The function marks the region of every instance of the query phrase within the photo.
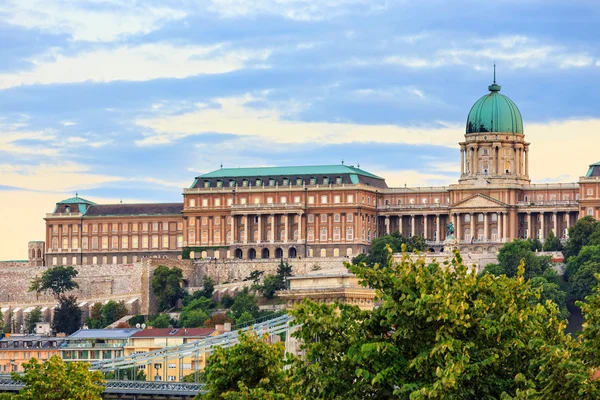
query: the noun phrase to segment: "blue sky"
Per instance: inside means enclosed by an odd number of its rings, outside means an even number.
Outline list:
[[[576,181],[590,163],[599,161],[600,103],[600,45],[600,4],[594,0],[565,2],[528,0],[468,1],[279,0],[131,1],[107,0],[5,0],[0,3],[0,219],[7,223],[26,215],[19,229],[0,239],[0,259],[24,257],[27,240],[43,238],[43,217],[59,199],[76,193],[97,202],[181,201],[181,189],[191,183],[196,175],[226,166],[333,164],[345,161],[386,177],[390,186],[451,184],[457,179],[459,153],[456,145],[463,137],[465,119],[472,104],[485,93],[492,79],[492,66],[495,60],[502,91],[520,106],[531,150],[531,176],[535,182]]]

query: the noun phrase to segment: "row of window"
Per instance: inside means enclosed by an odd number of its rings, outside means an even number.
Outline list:
[[[342,184],[342,177],[339,176],[332,179],[331,177],[322,177],[320,180],[316,177],[311,177],[307,180],[299,177],[294,179],[287,178],[283,178],[282,182],[284,186],[294,185],[301,186],[306,183],[310,185],[325,184],[323,185],[336,184]],[[277,185],[277,182],[275,178],[262,179],[257,177],[254,181],[254,186],[268,186],[273,187]],[[245,187],[252,186],[252,181],[248,179],[242,179],[242,186]],[[202,186],[205,188],[211,188],[211,180],[204,180]],[[220,188],[224,186],[224,181],[222,180],[215,181],[216,187]],[[228,187],[236,187],[236,181],[232,179],[228,181]]]
[[[201,217],[201,226],[208,226],[208,217]],[[214,217],[214,226],[221,226],[221,217]],[[353,222],[353,214],[349,212],[346,216],[346,222]],[[315,218],[315,214],[308,214],[308,223],[313,223]],[[335,222],[341,222],[341,214],[334,214],[333,218]],[[320,217],[321,222],[327,222],[328,214],[321,214]],[[190,218],[188,225],[191,226],[196,226],[196,218]],[[292,222],[297,223],[299,219],[299,215],[294,215]],[[272,221],[273,216],[266,216],[266,222],[269,223]],[[254,216],[254,223],[259,223],[258,216]],[[231,222],[231,217],[227,217],[226,222],[229,225]],[[367,222],[370,223],[371,221],[371,216],[367,214]],[[286,216],[285,215],[281,216],[281,221],[285,221]],[[241,222],[245,223],[245,217],[241,217]],[[363,223],[365,219],[365,215],[363,215]],[[373,217],[373,222],[375,221],[375,217]]]
[[[85,234],[89,232],[98,233],[100,228],[102,233],[106,233],[111,232],[116,233],[121,232],[125,233],[130,231],[136,233],[140,228],[142,232],[147,232],[151,229],[154,233],[160,231],[165,232],[169,231],[169,222],[165,221],[166,222],[156,222],[148,223],[150,222],[136,223],[115,223],[93,224],[82,224],[82,230]],[[63,233],[68,233],[70,227],[73,233],[78,233],[79,227],[77,224],[56,224],[52,226],[52,233],[59,233],[60,230]],[[172,223],[172,228],[176,228],[179,231],[183,229],[183,222],[178,222],[176,223]]]
[[[124,255],[119,258],[118,256],[112,256],[109,260],[108,256],[104,256],[100,257],[97,256],[89,257],[86,256],[82,257],[82,265],[98,265],[100,260],[102,265],[108,265],[110,260],[114,264],[120,264],[118,263],[126,264],[130,262],[134,263],[138,261],[138,257],[134,255],[130,257],[126,255]],[[74,256],[70,258],[71,263],[69,264],[69,257],[64,256],[60,259],[61,265],[78,265],[77,257]],[[58,265],[59,259],[58,257],[52,257],[52,265]]]
[[[545,199],[545,195],[543,194],[537,194],[535,198],[536,201],[544,201]],[[548,197],[550,202],[551,201],[557,201],[558,199],[556,194],[550,194]],[[570,194],[563,194],[562,196],[562,200],[565,201],[569,201],[571,197]],[[524,201],[526,202],[533,201],[533,197],[529,195],[525,195],[524,197]],[[579,201],[579,194],[576,194],[575,199]]]
[[[349,226],[346,230],[346,240],[350,241],[354,240],[354,228]],[[320,229],[320,241],[328,241],[328,229],[324,227]],[[337,241],[341,240],[341,229],[337,227],[333,229],[333,240]],[[307,241],[315,241],[315,231],[312,227],[307,230]],[[209,236],[208,232],[204,231],[201,234],[200,244],[207,244]],[[213,234],[213,243],[221,243],[221,235],[220,231],[215,231]],[[190,230],[188,237],[190,243],[196,243],[196,233],[194,230]],[[371,230],[363,229],[363,233],[362,236],[363,240],[371,240]],[[278,240],[284,241],[288,240],[285,230],[280,230],[279,233]],[[238,233],[238,237],[241,242],[245,240],[245,229],[240,229]],[[226,231],[226,243],[232,243],[231,231]],[[297,229],[293,231],[292,238],[296,242],[299,238],[299,232]],[[252,235],[255,242],[259,241],[259,235],[258,230],[254,230]],[[271,230],[265,231],[266,240],[271,240],[272,234]]]
[[[101,249],[106,250],[110,249],[117,250],[121,249],[126,250],[139,248],[139,236],[132,236],[130,241],[128,236],[122,236],[121,238],[114,236],[110,238],[106,237],[92,237],[91,240],[87,237],[81,238],[81,249],[86,250],[90,249],[95,250]],[[148,249],[150,244],[153,249],[161,248],[165,249],[169,249],[169,236],[154,236],[141,236],[141,249]],[[79,237],[73,237],[70,242],[68,237],[62,237],[61,249],[65,250],[70,249],[79,249]],[[179,248],[183,247],[183,235],[178,235],[176,239],[176,246]],[[52,238],[52,249],[58,249],[58,238]]]
[[[330,199],[333,204],[342,204],[342,195],[334,195],[330,197],[329,195],[320,195],[320,204],[330,204]],[[278,200],[270,196],[266,198],[266,204],[273,204],[276,202],[280,204],[288,204],[288,196],[280,196]],[[195,198],[188,199],[188,207],[193,208],[198,206]],[[354,204],[354,195],[349,193],[346,197],[346,203],[350,204]],[[307,198],[307,204],[316,204],[316,197],[310,194]],[[209,198],[202,198],[200,203],[201,207],[209,207]],[[213,198],[213,202],[212,206],[219,207],[222,205],[221,198]],[[248,199],[245,197],[239,197],[239,205],[244,205],[248,204]],[[293,196],[293,204],[300,204],[302,201],[300,196]],[[226,198],[226,205],[229,206],[233,205],[233,197]],[[367,197],[363,196],[362,201],[364,205],[366,199],[367,204],[371,204],[371,197]],[[253,197],[253,204],[261,204],[261,198],[257,197]],[[373,196],[373,204],[376,204],[376,200]]]

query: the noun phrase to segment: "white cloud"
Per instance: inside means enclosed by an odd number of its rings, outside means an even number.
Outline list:
[[[86,51],[73,56],[67,56],[56,50],[32,60],[33,66],[30,70],[7,74],[0,74],[0,89],[23,85],[61,83],[73,83],[89,81],[98,82],[106,82],[122,80],[135,81],[144,81],[161,78],[183,78],[204,74],[219,74],[229,72],[243,68],[254,62],[263,62],[270,56],[270,50],[228,50],[223,43],[210,46],[198,46],[194,45],[178,46],[166,43],[154,43],[135,46],[122,46],[112,49],[98,49]]]
[[[73,126],[77,125],[77,123],[73,121],[61,121],[60,123],[65,127]]]
[[[29,140],[47,143],[52,141],[56,138],[50,131],[5,131],[4,126],[0,126],[0,152],[4,152],[12,154],[25,155],[35,155],[52,156],[58,154],[58,150],[45,144],[34,145],[32,144],[22,144],[17,142],[24,140]]]
[[[159,28],[169,22],[183,19],[188,14],[185,10],[162,5],[152,5],[147,2],[104,0],[5,0],[0,6],[0,21],[26,28],[70,35],[72,39],[80,41],[92,41],[109,42],[133,35],[147,34]]]
[[[243,136],[257,137],[269,143],[282,143],[293,144],[308,143],[331,144],[358,142],[402,143],[411,144],[435,144],[443,146],[454,147],[461,130],[452,128],[432,129],[417,127],[402,127],[394,125],[362,125],[350,123],[315,122],[294,121],[292,115],[287,115],[279,108],[260,109],[250,108],[247,104],[257,99],[249,95],[240,97],[222,98],[215,101],[221,106],[217,108],[204,108],[178,115],[169,115],[152,118],[137,119],[137,124],[150,130],[143,139],[135,142],[139,145],[156,145],[168,143],[188,136],[211,132],[227,133]]]
[[[388,4],[396,1],[394,0],[383,2],[373,2],[369,0],[271,0],[209,0],[208,9],[216,13],[225,18],[251,17],[262,14],[275,15],[293,20],[306,21],[315,21],[335,18],[352,12],[371,13],[377,13],[385,11],[388,7]]]

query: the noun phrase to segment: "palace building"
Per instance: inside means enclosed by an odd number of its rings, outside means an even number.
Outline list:
[[[247,168],[224,168],[196,177],[191,186],[183,191],[183,202],[168,204],[123,204],[99,205],[77,196],[57,203],[54,212],[46,215],[46,243],[43,261],[46,265],[109,264],[132,263],[143,257],[181,257],[184,250],[194,258],[239,259],[353,256],[366,251],[374,238],[396,231],[406,236],[423,235],[432,251],[440,250],[445,239],[446,225],[452,221],[460,250],[468,252],[495,252],[502,243],[518,238],[538,237],[542,242],[551,231],[560,238],[566,239],[569,227],[585,215],[600,217],[600,163],[593,164],[578,183],[532,184],[529,177],[529,159],[530,143],[526,142],[521,114],[514,102],[500,93],[501,87],[494,81],[488,92],[474,104],[468,115],[464,140],[460,142],[460,176],[456,184],[439,187],[388,187],[384,179],[354,166],[343,165],[298,166]],[[41,245],[29,255],[39,262]]]

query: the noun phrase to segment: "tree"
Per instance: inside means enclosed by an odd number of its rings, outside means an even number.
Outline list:
[[[36,277],[32,280],[29,291],[34,291],[37,293],[44,293],[49,292],[56,298],[65,293],[79,287],[79,286],[74,280],[78,273],[78,271],[72,266],[56,266],[46,270],[42,275],[41,278]]]
[[[34,333],[38,322],[42,321],[43,318],[41,308],[42,307],[36,307],[26,316],[25,321],[25,332],[28,333]]]
[[[148,321],[148,325],[154,328],[168,328],[171,324],[170,318],[165,314],[158,314],[150,317]]]
[[[531,300],[532,305],[537,303],[546,304],[546,301],[552,301],[558,307],[559,311],[558,317],[561,319],[567,319],[570,314],[567,305],[567,293],[560,288],[559,284],[549,281],[542,276],[531,278],[532,288],[538,288],[541,290],[539,298],[536,296]]]
[[[152,290],[159,303],[159,307],[164,310],[174,307],[179,299],[183,298],[185,293],[181,286],[182,278],[182,270],[177,267],[169,268],[165,266],[158,266],[154,273],[152,280]]]
[[[226,295],[223,296],[220,301],[221,305],[225,308],[230,308],[232,305],[234,301],[233,297],[230,297],[232,296],[226,294]]]
[[[90,308],[90,319],[86,320],[86,324],[89,328],[94,329],[99,329],[104,327],[102,324],[102,310],[103,304],[99,302],[95,302]]]
[[[205,370],[206,384],[206,393],[197,395],[197,399],[215,400],[230,399],[289,399],[285,395],[286,391],[285,378],[283,370],[285,348],[282,341],[272,345],[267,342],[267,338],[259,338],[255,333],[240,335],[239,343],[229,348],[216,348],[209,361]]]
[[[250,312],[245,311],[235,322],[236,327],[240,327],[245,326],[255,321],[255,319],[252,314],[248,313]]]
[[[183,312],[180,314],[179,325],[185,328],[191,328],[202,327],[207,319],[209,319],[209,315],[201,309],[196,310],[191,310],[187,312]]]
[[[55,309],[54,318],[52,325],[54,331],[64,333],[68,335],[72,334],[81,327],[82,311],[78,306],[76,296],[58,296],[58,307]]]
[[[264,272],[264,271],[257,270],[253,270],[250,274],[246,279],[243,280],[248,281],[252,281],[256,284],[258,284],[259,281],[262,276],[263,276]]]
[[[278,275],[268,274],[264,279],[262,284],[257,286],[257,288],[263,296],[269,299],[273,298],[275,295],[275,291],[283,289],[284,284]]]
[[[561,243],[559,238],[555,236],[554,232],[551,230],[548,234],[548,235],[543,245],[543,251],[562,251],[563,247]]]
[[[595,289],[598,285],[598,280],[596,276],[600,271],[600,262],[591,260],[589,260],[579,267],[574,274],[570,277],[571,289],[570,293],[573,299],[579,300],[583,300],[594,293]]]
[[[590,242],[592,238],[597,238],[600,231],[600,225],[592,216],[586,216],[583,218],[579,219],[575,225],[569,228],[568,235],[568,240],[563,251],[564,256],[567,261],[573,256],[577,256],[582,248],[583,247],[589,244],[600,244],[600,242]]]
[[[367,255],[361,254],[352,259],[352,263],[357,265],[363,262],[368,266],[374,266],[376,263],[381,265],[387,263],[387,252],[386,248],[389,246],[394,254],[402,251],[402,244],[406,245],[406,251],[411,252],[423,252],[427,247],[425,238],[419,235],[415,235],[409,238],[405,237],[397,231],[390,234],[373,239]]]
[[[464,265],[458,253],[445,265],[413,260],[405,253],[400,262],[394,262],[389,251],[387,263],[377,268],[349,265],[350,270],[357,275],[363,285],[377,290],[379,307],[371,311],[362,311],[357,306],[317,304],[306,301],[291,311],[302,328],[294,334],[303,344],[306,360],[293,362],[290,391],[297,395],[307,394],[316,399],[361,399],[365,398],[432,399],[558,399],[598,398],[598,382],[589,381],[594,367],[578,358],[572,338],[564,333],[566,323],[559,318],[559,310],[553,302],[531,306],[531,299],[540,296],[541,289],[524,278],[525,268],[523,264],[517,269],[514,278],[484,274],[478,277]]]
[[[498,254],[498,263],[503,268],[504,272],[508,277],[516,277],[517,269],[523,259],[525,270],[524,278],[529,279],[533,277],[542,275],[546,270],[550,268],[550,257],[544,256],[539,256],[533,251],[537,244],[532,241],[518,239],[503,245]]]
[[[247,312],[254,316],[258,315],[259,308],[257,304],[257,300],[255,296],[249,293],[248,288],[244,288],[241,292],[236,295],[233,303],[230,310],[233,318],[237,320],[245,312]]]
[[[102,327],[105,327],[122,318],[127,315],[128,311],[125,303],[123,300],[116,302],[114,300],[110,300],[105,304],[101,307],[102,321]]]
[[[569,281],[578,271],[584,264],[589,263],[600,263],[600,245],[586,245],[580,249],[579,253],[571,257],[567,262],[565,273],[565,279]]]
[[[89,363],[66,363],[58,356],[53,356],[42,364],[35,358],[23,365],[24,369],[24,374],[11,373],[12,378],[25,384],[25,387],[14,397],[19,400],[99,400],[104,389],[104,378],[99,371],[89,371]]]

